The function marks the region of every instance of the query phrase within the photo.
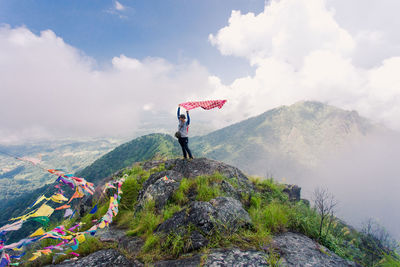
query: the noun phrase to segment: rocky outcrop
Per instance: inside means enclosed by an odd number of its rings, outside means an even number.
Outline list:
[[[171,218],[160,224],[156,230],[156,232],[169,233],[173,232],[184,235],[190,226],[194,226],[197,230],[190,232],[190,246],[186,251],[191,251],[200,249],[208,244],[208,237],[217,232],[226,232],[230,233],[235,232],[242,227],[247,227],[251,225],[251,220],[249,214],[243,208],[239,201],[230,197],[219,197],[207,202],[193,201],[186,210],[184,209],[174,214]]]
[[[160,261],[155,263],[154,266],[157,267],[183,267],[181,266],[190,267],[196,267],[201,266],[201,255],[195,255],[195,256],[174,260]]]
[[[190,224],[193,225],[206,235],[210,235],[214,233],[214,231],[224,231],[235,232],[238,228],[251,225],[251,220],[249,214],[243,208],[239,201],[230,197],[219,197],[207,202],[195,201],[191,203],[187,209],[176,213],[169,219],[159,225],[156,231],[163,232],[180,231],[178,230],[184,228]]]
[[[143,163],[142,166],[143,169],[148,170],[156,167],[163,163],[165,164],[165,168],[179,173],[183,175],[183,177],[190,178],[194,178],[201,175],[212,175],[216,172],[220,173],[224,176],[235,181],[238,185],[238,192],[253,192],[254,188],[252,184],[244,174],[237,168],[221,162],[204,158],[197,158],[190,161],[185,160],[181,159],[176,159],[164,161],[153,161]]]
[[[206,159],[195,159],[191,161],[176,159],[164,161],[149,161],[141,164],[143,169],[148,170],[158,168],[160,164],[165,164],[165,171],[153,173],[143,184],[142,189],[138,194],[137,211],[144,207],[145,203],[150,200],[154,200],[157,216],[161,216],[164,206],[171,201],[174,194],[179,187],[183,178],[194,179],[202,175],[213,175],[218,172],[227,179],[216,176],[206,178],[208,188],[218,186],[218,192],[223,192],[222,196],[216,197],[208,201],[196,201],[199,193],[198,189],[199,183],[190,183],[189,188],[185,191],[186,195],[180,211],[176,212],[168,219],[159,224],[154,232],[163,241],[180,236],[184,243],[179,259],[154,262],[154,266],[265,266],[269,266],[268,254],[270,250],[279,253],[281,266],[359,266],[354,263],[343,259],[304,235],[289,232],[274,237],[272,244],[264,244],[269,248],[262,251],[254,250],[245,246],[241,249],[234,247],[213,249],[206,254],[198,252],[214,240],[213,236],[217,235],[223,238],[244,228],[252,228],[252,220],[242,204],[246,205],[251,202],[252,193],[256,190],[253,185],[243,173],[236,168],[220,162]],[[125,231],[112,227],[108,229],[101,229],[96,235],[101,242],[111,242],[115,244],[115,249],[104,249],[75,261],[65,262],[58,266],[144,266],[140,261],[130,259],[136,259],[144,246],[143,238],[126,236]],[[286,185],[284,191],[291,201],[300,201],[300,188],[296,186]],[[269,194],[273,193],[270,188],[257,189],[260,194]],[[124,252],[129,258],[124,257],[120,252]],[[286,197],[279,196],[286,202]]]
[[[176,260],[162,261],[155,263],[155,267],[176,267],[181,266],[190,267],[205,266],[210,267],[247,266],[255,267],[262,266],[266,267],[269,266],[267,259],[267,254],[259,251],[251,250],[242,250],[235,248],[231,249],[218,249],[211,251],[211,253],[207,255],[196,255],[194,256]]]
[[[235,249],[223,250],[217,250],[208,255],[204,265],[205,266],[215,267],[224,266],[269,266],[267,259],[267,254],[259,251],[251,250],[244,251],[234,248]]]
[[[133,237],[127,236],[124,230],[118,229],[117,229],[113,227],[109,228],[105,228],[100,230],[96,233],[96,237],[102,242],[108,242],[116,244],[118,249],[121,249],[128,253],[129,255],[134,256],[138,254],[140,252],[144,242],[141,238],[137,237]]]
[[[118,266],[125,267],[144,266],[139,263],[131,262],[123,255],[116,250],[112,249],[107,249],[105,250],[101,250],[93,253],[88,256],[79,259],[75,261],[71,260],[57,265],[55,266],[64,267],[99,267],[97,266],[111,267]]]
[[[283,188],[283,192],[287,194],[289,198],[289,200],[293,202],[297,202],[300,201],[301,197],[301,188],[296,185],[292,185],[286,184],[284,190]]]
[[[360,266],[353,262],[345,260],[330,251],[325,247],[319,244],[306,236],[296,233],[288,232],[274,237],[274,246],[277,248],[280,255],[283,266],[313,266],[317,267],[322,266],[327,267],[331,267]]]

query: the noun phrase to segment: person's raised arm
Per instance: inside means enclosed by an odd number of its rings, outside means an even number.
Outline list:
[[[180,106],[178,106],[177,113],[177,117],[179,121],[180,118]]]
[[[187,125],[191,124],[190,123],[190,120],[189,111],[186,111],[187,117]]]

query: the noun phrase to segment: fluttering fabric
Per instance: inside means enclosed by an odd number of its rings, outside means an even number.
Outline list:
[[[32,237],[41,236],[45,234],[45,232],[41,226],[39,229],[38,229],[33,233],[28,237]]]
[[[0,232],[1,232],[5,231],[3,232],[15,231],[19,230],[22,226],[23,222],[24,221],[21,220],[17,221],[11,224],[4,225],[4,226],[0,228]]]
[[[206,110],[209,110],[218,107],[220,110],[223,106],[227,101],[228,100],[209,100],[207,101],[188,102],[187,102],[179,104],[179,105],[187,110],[189,110],[200,107]]]
[[[68,208],[69,209],[66,209],[64,216],[64,218],[68,217],[73,214],[73,211],[72,210]]]
[[[19,220],[26,221],[28,218],[33,217],[49,217],[54,211],[54,209],[46,204],[42,204],[42,206],[35,211],[33,211],[25,215],[18,217],[10,219],[11,220],[16,220],[21,219]]]
[[[70,205],[65,204],[65,205],[55,208],[55,210],[58,210],[67,209],[71,207]]]
[[[92,214],[96,213],[98,208],[97,207],[97,203],[94,208],[93,206],[93,209],[88,213]]]
[[[63,241],[55,245],[49,246],[32,253],[32,256],[27,261],[34,261],[42,255],[47,255],[53,252],[53,250],[64,250],[68,248],[75,250],[80,246],[78,245],[86,241],[86,234],[94,235],[98,229],[106,228],[113,220],[113,217],[118,214],[118,208],[122,192],[121,188],[126,176],[124,177],[110,184],[109,188],[118,191],[109,199],[109,208],[102,218],[94,221],[95,224],[88,230],[83,232],[79,232],[79,228],[85,223],[80,222],[67,230],[63,225],[58,226],[51,230],[46,232],[41,227],[35,231],[27,238],[6,246],[0,245],[0,247],[3,251],[1,262],[4,266],[13,265],[18,265],[19,263],[11,263],[10,258],[4,250],[17,250],[34,242],[49,238]],[[74,214],[69,205],[64,205],[54,209],[44,202],[39,208],[24,215],[13,219],[21,219],[18,221],[4,226],[0,228],[1,231],[5,231],[18,230],[26,220],[34,220],[45,224],[49,222],[49,216],[56,210],[66,209],[66,217]],[[70,200],[84,196],[84,192],[91,194],[94,192],[93,185],[82,178],[65,175],[61,177],[68,182],[71,181],[75,188],[75,192],[73,196]],[[41,197],[34,203],[36,205],[44,200],[51,200],[58,203],[68,200],[61,194],[57,193],[49,198]],[[90,213],[94,213],[98,210],[97,203]],[[12,257],[18,261],[24,254]],[[61,174],[59,170],[52,170],[57,175]],[[76,252],[70,255],[79,256]],[[69,185],[61,180],[60,182]],[[73,231],[78,230],[77,233]],[[64,255],[65,253],[60,253]]]

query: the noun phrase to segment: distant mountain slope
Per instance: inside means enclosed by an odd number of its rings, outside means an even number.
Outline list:
[[[16,145],[0,145],[0,200],[10,200],[20,196],[54,181],[54,176],[41,169],[24,162],[15,159],[8,155],[19,157],[35,157],[42,156],[41,167],[51,169],[55,168],[65,170],[66,172],[73,173],[84,168],[123,142],[116,139],[68,139],[68,140],[40,141],[27,143]]]
[[[323,157],[333,155],[348,144],[359,140],[377,131],[382,130],[382,128],[373,124],[367,119],[359,116],[357,112],[344,110],[318,102],[308,101],[302,101],[289,106],[284,106],[270,110],[262,114],[213,132],[204,136],[190,138],[190,146],[196,158],[202,156],[226,162],[238,166],[249,173],[262,175],[266,172],[281,176],[292,175],[300,171],[312,168],[318,164]],[[158,153],[164,156],[172,156],[181,155],[179,144],[174,137],[163,134],[151,134],[135,139],[116,148],[80,172],[76,174],[91,179],[96,179],[107,176],[120,169],[128,166],[135,162],[153,158]]]
[[[373,124],[367,119],[360,116],[354,111],[347,111],[318,102],[302,101],[289,106],[283,106],[266,112],[262,114],[211,133],[193,140],[192,145],[193,150],[204,156],[236,165],[248,172],[262,174],[266,172],[277,172],[283,175],[288,175],[305,168],[312,168],[318,164],[322,158],[335,154],[347,144],[358,140],[381,129],[380,127]]]
[[[77,176],[86,178],[91,181],[106,177],[121,169],[131,165],[135,162],[147,160],[154,158],[157,155],[161,157],[170,156],[177,156],[180,150],[179,145],[172,136],[164,134],[150,134],[135,139],[119,146],[110,152],[106,154],[84,169],[76,173]]]

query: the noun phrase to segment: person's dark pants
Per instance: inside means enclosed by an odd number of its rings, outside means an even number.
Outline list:
[[[191,159],[192,158],[193,158],[190,150],[188,146],[188,137],[182,137],[178,139],[179,143],[181,146],[184,158],[187,158],[187,153]]]

